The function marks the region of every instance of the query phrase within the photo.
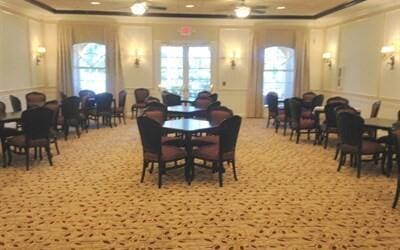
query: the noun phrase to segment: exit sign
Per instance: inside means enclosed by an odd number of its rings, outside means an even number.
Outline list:
[[[179,31],[181,36],[191,36],[192,32],[192,28],[189,26],[185,26],[181,27]]]

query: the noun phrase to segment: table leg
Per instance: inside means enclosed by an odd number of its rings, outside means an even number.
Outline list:
[[[190,133],[186,133],[185,136],[185,144],[187,155],[187,161],[185,167],[185,179],[190,185],[193,177],[192,174],[193,163],[192,150],[192,146],[191,142],[192,134]]]
[[[393,156],[392,147],[391,143],[393,135],[392,134],[390,130],[388,133],[388,140],[390,140],[386,143],[388,143],[387,162],[387,170],[386,174],[389,178],[392,172],[392,160]]]

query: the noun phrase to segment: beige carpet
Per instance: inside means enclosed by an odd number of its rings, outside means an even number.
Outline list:
[[[93,129],[77,140],[72,132],[70,141],[60,141],[61,155],[54,157],[54,166],[50,167],[45,160],[33,163],[31,171],[25,171],[23,158],[18,157],[14,162],[13,166],[0,170],[0,249],[127,249],[148,247],[155,249],[239,249],[258,248],[297,249],[320,248],[328,249],[361,248],[391,249],[400,248],[400,208],[393,210],[391,206],[396,182],[395,177],[388,178],[382,175],[379,168],[369,165],[362,169],[362,177],[357,179],[355,170],[346,165],[340,173],[336,171],[337,164],[333,159],[334,148],[326,150],[303,139],[299,145],[265,127],[264,120],[244,120],[238,145],[237,162],[239,182],[234,182],[231,168],[226,170],[224,188],[219,188],[217,175],[205,170],[198,171],[197,178],[190,187],[183,180],[183,170],[177,170],[164,177],[163,189],[156,188],[157,173],[147,174],[143,184],[139,183],[142,156],[138,132],[134,121],[116,128]]]

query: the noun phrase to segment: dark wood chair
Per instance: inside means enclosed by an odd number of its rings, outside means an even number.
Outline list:
[[[211,92],[204,90],[206,91],[202,91],[198,93],[196,98],[205,97],[209,97],[213,94]]]
[[[349,100],[345,98],[338,96],[333,96],[335,97],[328,98],[326,104],[336,103],[340,103],[344,104],[349,105]]]
[[[187,162],[187,156],[186,151],[178,147],[170,145],[166,145],[162,144],[163,129],[160,123],[150,118],[145,116],[137,117],[137,121],[141,139],[143,151],[143,164],[142,173],[140,181],[143,182],[144,180],[146,170],[150,163],[155,164],[153,163],[158,163],[158,187],[161,188],[162,186],[162,175],[166,173],[169,170],[184,167]],[[184,164],[179,164],[180,160],[184,160]],[[172,163],[173,165],[167,167],[167,163]]]
[[[336,120],[337,120],[339,114],[344,113],[350,113],[356,115],[360,115],[360,112],[355,109],[352,107],[348,105],[344,104],[341,104],[335,108]],[[336,146],[336,150],[334,160],[337,160],[338,157],[340,152],[340,147],[341,143],[340,138],[339,136],[338,139]],[[337,132],[338,134],[338,129]],[[337,125],[337,122],[336,123]]]
[[[197,108],[205,109],[206,110],[208,106],[212,103],[212,100],[207,96],[200,96],[198,97],[197,97],[193,103],[193,105]]]
[[[217,144],[206,145],[196,148],[193,152],[193,156],[194,160],[198,159],[203,161],[203,165],[195,161],[193,166],[197,166],[210,169],[214,172],[218,172],[219,178],[219,184],[221,188],[223,185],[223,173],[225,172],[224,163],[232,164],[234,178],[237,182],[237,177],[235,160],[235,156],[236,146],[240,128],[241,122],[241,117],[237,116],[233,116],[223,121],[220,125],[218,131],[218,136],[219,140]],[[195,172],[193,167],[192,172],[192,178]],[[211,161],[211,167],[206,163]]]
[[[266,127],[268,128],[270,123],[270,121],[272,118],[275,122],[277,115],[278,117],[278,94],[274,92],[268,92],[265,98],[265,102],[268,106],[268,114]]]
[[[6,142],[7,138],[14,136],[20,135],[22,132],[14,128],[4,127],[4,123],[0,123],[0,137],[2,149],[3,162],[3,166],[4,168],[7,164],[7,156],[6,158],[7,153],[7,149]],[[5,103],[1,102],[0,103],[0,116],[4,116],[6,113],[6,107]]]
[[[145,107],[145,99],[150,96],[150,93],[148,89],[143,88],[139,88],[134,90],[135,103],[134,103],[131,108],[132,116],[132,120],[134,117],[138,117],[138,112],[139,110],[143,110]]]
[[[176,94],[165,91],[163,91],[162,96],[163,104],[167,106],[172,106],[181,105],[182,103],[181,96],[180,96]]]
[[[309,139],[310,139],[310,135],[311,133],[315,133],[315,142],[313,143],[316,143],[319,136],[318,135],[317,125],[316,120],[313,116],[309,117],[306,117],[302,116],[302,104],[301,99],[295,98],[291,98],[289,101],[290,115],[291,119],[290,123],[291,129],[290,141],[292,138],[295,131],[296,133],[296,144],[298,144],[300,139],[301,134],[307,134]]]
[[[20,99],[18,97],[11,95],[9,96],[12,107],[14,112],[17,112],[22,111],[22,105]]]
[[[210,95],[209,98],[210,98],[212,102],[217,102],[218,100],[218,94],[216,93],[214,93]]]
[[[61,101],[67,98],[68,96],[62,91],[59,92],[60,96],[60,99]]]
[[[333,102],[335,103],[330,103],[325,106],[325,120],[321,126],[321,129],[322,133],[321,138],[324,142],[324,147],[326,150],[328,143],[329,139],[329,135],[334,134],[338,134],[337,121],[336,108],[337,108],[341,106],[346,107],[351,107],[346,104],[344,104],[340,102]]]
[[[234,116],[234,114],[232,110],[224,106],[215,106],[217,107],[208,108],[207,111],[207,119],[209,122],[217,127],[215,130],[205,135],[201,135],[199,136],[193,137],[192,141],[192,145],[196,146],[200,146],[212,144],[217,144],[219,140],[218,133],[218,126],[225,120],[230,118]]]
[[[116,107],[114,107],[113,116],[114,118],[118,118],[120,125],[121,123],[121,118],[123,121],[125,125],[126,123],[125,114],[125,110],[127,93],[125,90],[121,90],[118,95],[118,106]]]
[[[353,163],[357,166],[357,177],[360,178],[361,168],[362,156],[367,155],[372,155],[375,161],[381,159],[381,164],[382,172],[385,173],[384,168],[386,156],[386,151],[384,146],[376,142],[367,140],[363,140],[362,134],[363,136],[364,121],[359,115],[348,112],[343,112],[338,114],[338,128],[340,140],[341,141],[340,148],[340,154],[338,168],[338,172],[345,163],[346,159],[346,155],[351,155],[354,161]],[[379,159],[378,156],[382,156]]]
[[[52,111],[53,113],[51,124],[51,126],[49,134],[50,144],[54,144],[56,149],[57,154],[60,154],[60,152],[57,139],[58,129],[58,121],[60,108],[60,104],[55,100],[44,103],[46,104],[44,106],[44,107]]]
[[[283,133],[285,137],[288,125],[290,126],[291,117],[290,114],[290,104],[289,106],[290,99],[288,98],[284,100],[284,107],[283,112],[279,112],[275,119],[275,126],[276,134],[278,131],[280,126],[283,125],[284,132]]]
[[[95,97],[95,108],[93,109],[88,110],[88,119],[93,120],[96,122],[97,129],[99,129],[100,123],[100,117],[102,120],[103,125],[107,125],[111,127],[112,129],[112,121],[113,111],[112,107],[113,101],[113,95],[110,93],[104,92],[106,93],[97,94]]]
[[[26,98],[27,108],[28,109],[39,107],[43,106],[46,102],[46,95],[42,93],[34,91],[34,92],[27,93],[25,97]]]
[[[373,103],[371,109],[370,118],[377,118],[378,116],[381,104],[381,101],[377,101]],[[377,132],[375,129],[365,129],[366,135],[370,138],[376,138]]]
[[[48,160],[50,165],[53,165],[51,152],[50,145],[50,141],[49,134],[53,117],[53,111],[43,107],[39,107],[26,110],[22,114],[22,122],[23,133],[22,135],[14,136],[7,140],[8,164],[11,165],[12,159],[12,153],[19,154],[24,154],[26,159],[26,169],[29,170],[30,160],[30,148],[44,148],[47,153]]]
[[[96,95],[96,93],[94,91],[90,90],[80,90],[78,94],[81,99],[83,96],[95,97]]]
[[[302,100],[303,108],[310,109],[312,108],[312,103],[313,99],[317,96],[317,94],[311,91],[309,92],[307,92],[302,95]]]
[[[76,131],[78,138],[80,137],[80,128],[85,129],[87,133],[88,132],[87,127],[86,117],[81,111],[79,107],[80,105],[80,98],[76,96],[70,96],[72,97],[67,97],[62,103],[61,109],[62,113],[62,122],[61,122],[64,133],[64,137],[66,141],[68,138],[69,133],[69,129],[70,127],[74,127]]]

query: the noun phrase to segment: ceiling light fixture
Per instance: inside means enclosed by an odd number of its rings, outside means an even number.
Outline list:
[[[187,8],[193,8],[196,6],[192,4],[188,4],[184,6]]]
[[[246,6],[240,6],[236,8],[235,8],[234,12],[235,12],[236,17],[241,18],[245,18],[249,16],[251,12],[251,8],[250,8]]]
[[[147,7],[146,2],[141,2],[133,4],[130,8],[131,8],[131,12],[135,15],[142,16],[140,15],[144,15],[147,10]]]
[[[283,10],[287,8],[284,6],[279,6],[275,8],[278,10]]]
[[[101,3],[97,1],[92,1],[91,4],[94,5],[100,5]]]

